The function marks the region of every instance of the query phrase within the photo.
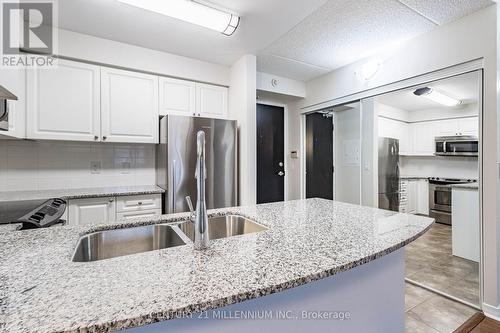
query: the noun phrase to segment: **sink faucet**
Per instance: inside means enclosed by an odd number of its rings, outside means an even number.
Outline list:
[[[197,198],[196,211],[194,210],[190,196],[185,197],[192,215],[191,217],[191,221],[195,226],[195,234],[194,249],[199,250],[207,249],[209,246],[208,221],[205,198],[205,183],[206,177],[205,154],[205,131],[198,131],[197,136],[197,158],[195,176],[197,180]]]

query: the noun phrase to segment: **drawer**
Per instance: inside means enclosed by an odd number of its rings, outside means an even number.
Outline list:
[[[161,194],[156,194],[152,195],[147,195],[127,196],[117,197],[117,213],[126,212],[138,211],[149,210],[154,210],[159,209],[161,212]]]
[[[138,218],[150,217],[157,216],[161,215],[161,210],[159,209],[155,209],[157,210],[142,210],[138,211],[122,212],[116,214],[116,219],[119,220],[126,220]]]

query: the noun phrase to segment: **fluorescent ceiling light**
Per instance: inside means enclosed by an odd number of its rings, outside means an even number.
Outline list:
[[[117,0],[117,1],[140,8],[157,13],[194,24],[214,30],[229,36],[233,34],[238,26],[240,18],[236,15],[209,6],[192,0]]]
[[[450,107],[455,106],[462,104],[462,101],[451,97],[437,91],[433,89],[428,87],[423,87],[425,88],[420,88],[414,91],[414,94],[418,96],[424,97],[430,100],[443,105],[448,106]]]

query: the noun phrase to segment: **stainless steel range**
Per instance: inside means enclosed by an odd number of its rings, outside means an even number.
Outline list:
[[[445,178],[431,177],[429,180],[429,205],[430,211],[429,215],[436,220],[437,223],[441,223],[451,225],[452,221],[451,215],[452,209],[452,190],[451,185],[456,184],[474,183],[478,180],[468,179],[459,179]]]

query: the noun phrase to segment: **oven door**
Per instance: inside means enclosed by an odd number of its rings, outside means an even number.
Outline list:
[[[451,213],[452,201],[452,194],[451,187],[445,186],[436,186],[434,187],[433,196],[433,209],[437,210]]]
[[[433,217],[437,223],[440,223],[450,225],[452,224],[452,218],[451,213],[441,211],[433,210],[432,209],[429,211],[429,215],[432,219]]]

